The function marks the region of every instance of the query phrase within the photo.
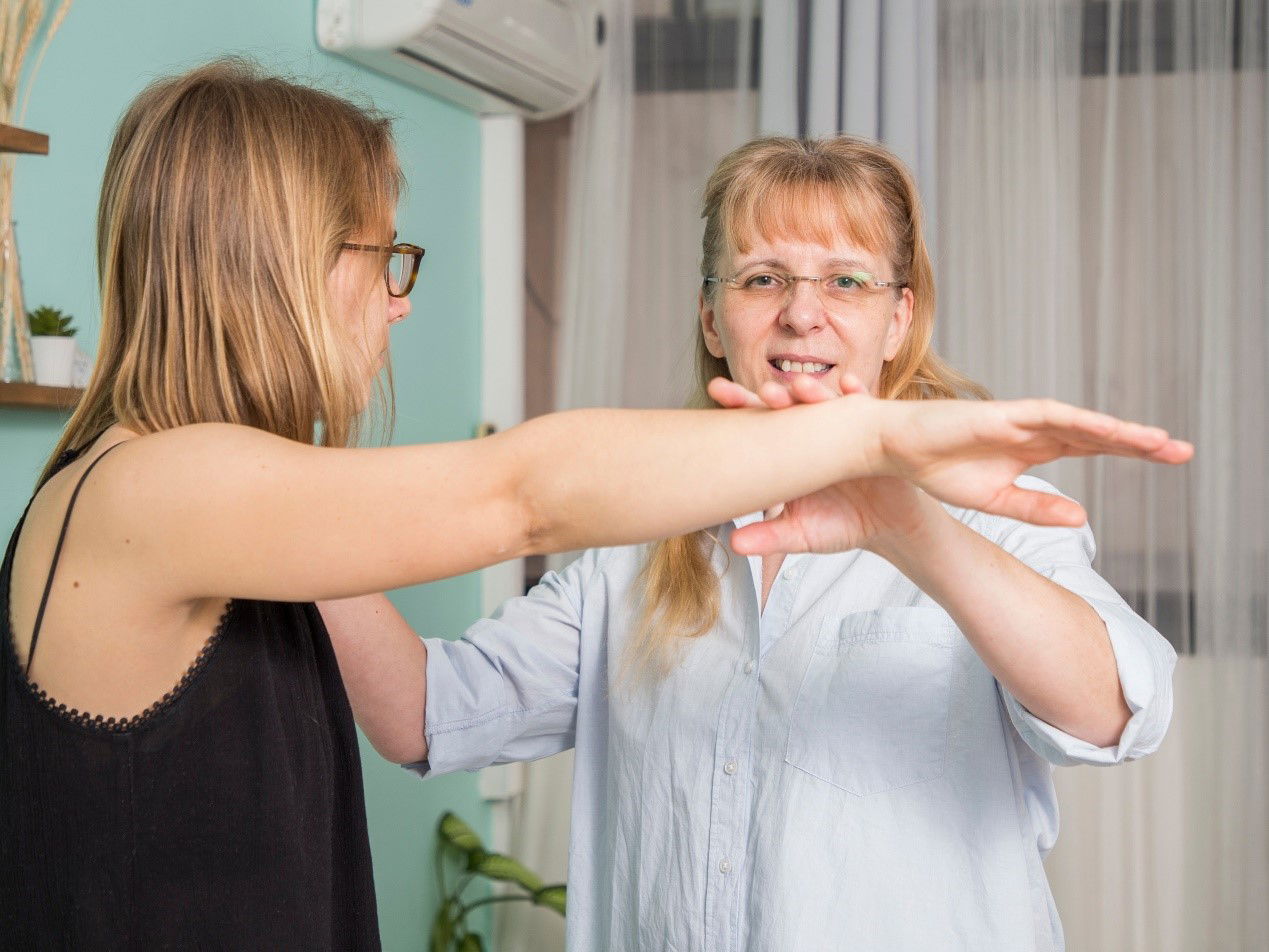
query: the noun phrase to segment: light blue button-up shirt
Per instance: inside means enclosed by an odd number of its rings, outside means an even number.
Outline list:
[[[707,635],[683,643],[682,661],[663,681],[633,686],[618,678],[620,661],[637,615],[637,578],[646,553],[642,546],[594,550],[468,630],[460,641],[428,640],[426,728],[430,760],[415,767],[425,775],[538,758],[575,746],[567,931],[571,952],[702,952],[818,950],[861,952],[1052,952],[1063,947],[1061,928],[1041,864],[1059,830],[1051,764],[1109,764],[1144,756],[1159,746],[1171,716],[1172,649],[1090,566],[1094,546],[1090,530],[1043,528],[951,507],[949,512],[1036,570],[1086,599],[1106,622],[1131,718],[1116,746],[1099,749],[1036,718],[1001,688],[946,613],[890,564],[867,551],[788,557],[760,612],[761,561],[715,549],[722,590],[721,620]],[[1052,489],[1026,476],[1020,483]],[[732,526],[717,530],[725,545]]]

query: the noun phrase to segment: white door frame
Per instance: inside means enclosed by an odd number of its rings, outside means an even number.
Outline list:
[[[524,121],[517,116],[481,117],[481,278],[482,293],[481,424],[501,431],[522,422],[524,414],[524,328],[525,322],[524,261]],[[493,816],[493,848],[501,852],[507,850],[510,822],[509,801],[523,790],[524,772],[522,763],[487,768],[480,773],[480,793],[490,803]],[[512,559],[481,571],[481,613],[487,616],[507,598],[522,593],[524,582],[524,560]]]

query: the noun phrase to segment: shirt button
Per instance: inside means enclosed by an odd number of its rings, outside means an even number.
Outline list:
[[[792,568],[786,568],[782,574],[783,579],[790,582],[795,580],[797,575],[796,569]]]
[[[728,760],[724,765],[723,769],[726,774],[733,775],[737,772],[737,762],[734,760]]]
[[[756,668],[756,663],[751,659],[746,662],[743,669],[745,674],[752,674]]]
[[[728,874],[732,869],[732,864],[730,860],[724,859],[719,863],[719,871],[724,874]]]

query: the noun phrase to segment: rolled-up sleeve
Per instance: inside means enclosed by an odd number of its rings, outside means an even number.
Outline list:
[[[428,743],[428,759],[406,766],[424,776],[463,770],[475,770],[494,764],[543,758],[574,746],[578,683],[581,600],[592,557],[589,553],[559,573],[550,573],[525,596],[507,600],[492,617],[474,623],[459,640],[428,639],[427,686],[425,735]]]
[[[1087,524],[1077,529],[1041,527],[1012,522],[999,542],[1002,547],[1039,573],[1084,599],[1104,622],[1114,654],[1121,687],[1131,715],[1116,744],[1101,748],[1071,735],[1036,717],[1002,687],[1000,691],[1012,722],[1025,743],[1054,765],[1111,765],[1144,757],[1158,749],[1168,728],[1173,710],[1172,677],[1177,655],[1165,638],[1130,608],[1114,588],[1091,567],[1096,545]],[[1056,493],[1052,486],[1037,479],[1024,477],[1019,484]]]

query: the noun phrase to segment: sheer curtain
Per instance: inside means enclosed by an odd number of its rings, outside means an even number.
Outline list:
[[[1198,457],[1187,467],[1171,470],[1113,460],[1067,463],[1046,475],[1087,504],[1098,539],[1102,573],[1177,645],[1176,711],[1171,734],[1158,756],[1123,768],[1058,770],[1064,830],[1048,866],[1071,949],[1162,950],[1260,950],[1269,932],[1269,802],[1266,776],[1267,475],[1266,372],[1269,367],[1269,248],[1268,21],[1265,0],[947,0],[940,9],[938,126],[940,347],[953,362],[1004,395],[1048,394],[1165,425],[1197,442]]]
[[[554,300],[537,303],[556,314],[555,409],[590,406],[664,407],[681,405],[694,372],[692,343],[696,319],[701,230],[700,203],[704,182],[717,159],[756,132],[758,0],[612,0],[606,14],[607,58],[596,93],[573,117],[570,135],[559,291]],[[523,791],[514,801],[510,851],[550,881],[566,878],[572,763],[572,752],[527,765]],[[508,952],[539,952],[563,948],[563,925],[555,914],[506,905],[500,912],[498,949]],[[532,286],[549,284],[529,274]]]
[[[937,0],[765,0],[763,11],[761,102],[760,124],[763,131],[792,135],[819,136],[846,133],[881,140],[913,169],[930,214],[937,209]]]
[[[700,195],[706,177],[719,156],[753,135],[756,127],[756,0],[630,0],[611,4],[607,63],[596,96],[576,113],[570,159],[569,202],[556,395],[559,408],[600,405],[629,406],[673,406],[681,403],[692,370],[689,351],[699,285]]]

